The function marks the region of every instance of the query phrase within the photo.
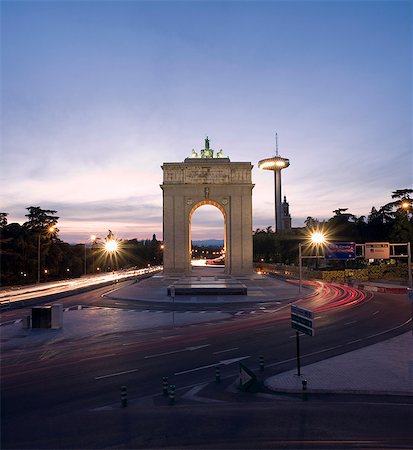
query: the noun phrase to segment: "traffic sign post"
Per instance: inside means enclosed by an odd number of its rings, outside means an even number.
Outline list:
[[[300,349],[299,336],[301,332],[310,336],[314,336],[313,322],[314,316],[313,311],[298,307],[295,305],[291,305],[291,324],[292,328],[296,330],[296,341],[297,363],[297,375],[300,376],[301,375],[300,366]]]

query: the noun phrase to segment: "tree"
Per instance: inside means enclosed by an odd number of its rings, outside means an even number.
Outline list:
[[[3,228],[7,226],[8,220],[7,222],[7,217],[8,213],[2,212],[0,212],[0,228]]]
[[[39,232],[55,226],[59,218],[59,217],[55,215],[57,211],[55,210],[44,210],[37,206],[33,206],[26,208],[29,212],[26,216],[29,220],[23,224],[24,227],[31,231]],[[59,230],[55,229],[55,234]]]

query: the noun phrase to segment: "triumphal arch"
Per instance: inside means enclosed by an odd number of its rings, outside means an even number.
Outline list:
[[[191,221],[193,213],[201,206],[207,204],[215,206],[223,213],[224,221],[225,273],[233,275],[240,275],[252,273],[252,190],[254,186],[251,179],[252,166],[250,162],[230,162],[230,158],[224,157],[221,149],[214,156],[214,150],[210,149],[209,138],[205,138],[205,148],[198,153],[193,150],[191,155],[182,162],[167,162],[163,164],[163,183],[161,187],[163,191],[163,228],[164,250],[164,273],[187,275],[191,273]]]

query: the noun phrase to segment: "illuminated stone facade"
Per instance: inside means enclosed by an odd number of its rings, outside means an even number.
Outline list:
[[[193,151],[191,158],[186,158],[183,163],[173,162],[163,164],[163,183],[161,187],[163,191],[163,229],[164,251],[164,273],[189,274],[191,271],[191,218],[196,209],[205,204],[213,205],[222,212],[224,219],[224,244],[226,255],[225,273],[239,275],[252,273],[252,193],[253,185],[251,179],[252,166],[250,162],[230,162],[229,158],[221,157],[213,157],[213,151],[209,149],[209,142],[206,146],[209,157],[200,157]]]

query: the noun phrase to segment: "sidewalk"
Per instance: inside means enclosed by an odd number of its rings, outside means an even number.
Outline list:
[[[296,375],[297,369],[276,375],[265,380],[266,387],[275,392],[302,392],[302,380],[307,380],[307,393],[344,393],[400,395],[413,396],[413,334],[409,332],[388,340],[312,364],[301,367],[301,377]]]

